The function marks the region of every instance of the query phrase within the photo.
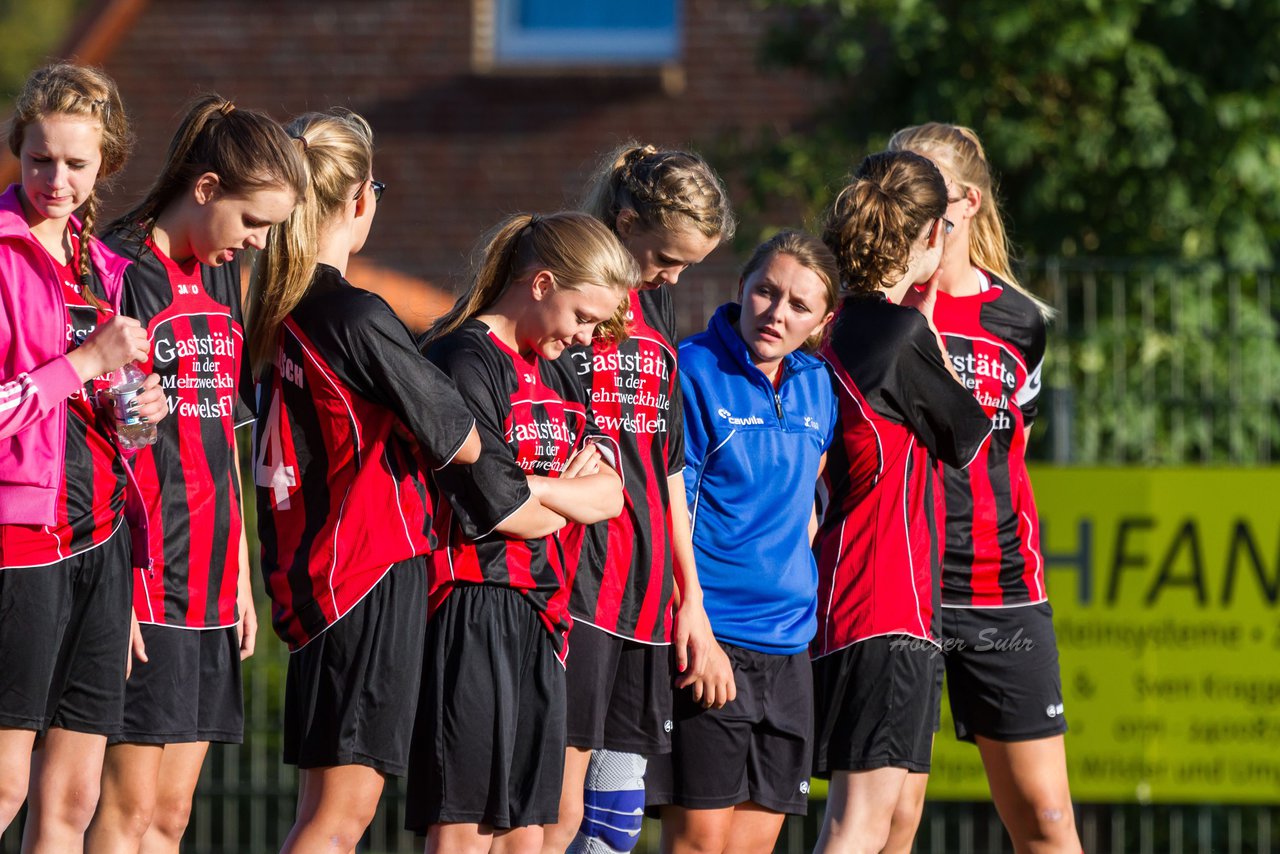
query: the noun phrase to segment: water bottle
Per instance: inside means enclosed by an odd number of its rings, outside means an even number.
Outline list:
[[[145,422],[136,412],[130,412],[130,405],[143,385],[145,376],[135,363],[129,363],[109,374],[109,392],[113,396],[118,441],[121,448],[127,450],[135,450],[155,443],[157,436],[156,425]]]

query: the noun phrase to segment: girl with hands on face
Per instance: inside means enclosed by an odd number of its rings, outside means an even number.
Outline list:
[[[930,319],[954,358],[948,360],[994,421],[992,440],[971,468],[945,468],[946,534],[942,562],[942,635],[950,705],[957,738],[977,744],[998,812],[1018,851],[1077,852],[1082,847],[1075,824],[1067,770],[1063,694],[1051,608],[1047,598],[1037,509],[1026,464],[1027,443],[1038,407],[1050,309],[1018,283],[1010,262],[1010,248],[998,201],[992,167],[977,133],[966,127],[932,122],[899,130],[889,141],[890,150],[911,151],[931,159],[947,182],[946,216],[955,222],[939,267]],[[890,851],[908,851],[923,807],[926,777],[911,777],[895,815]],[[1035,639],[1030,651],[978,643],[993,628],[1003,635]],[[1004,370],[986,370],[995,363]]]
[[[812,645],[815,703],[814,773],[831,780],[830,796],[818,845],[819,852],[880,851],[889,842],[892,817],[910,776],[928,774],[940,682],[937,631],[937,462],[966,467],[986,442],[993,426],[982,409],[949,369],[947,356],[928,317],[948,231],[946,183],[928,159],[906,152],[880,152],[864,159],[826,216],[823,238],[837,259],[844,296],[822,354],[833,372],[839,409],[838,424],[822,480],[829,500],[813,544],[820,576],[817,632]]]

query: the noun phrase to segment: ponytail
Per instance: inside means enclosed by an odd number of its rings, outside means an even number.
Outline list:
[[[457,329],[468,320],[486,311],[496,304],[512,283],[524,279],[539,270],[551,271],[557,288],[577,290],[587,285],[599,285],[623,293],[635,286],[639,279],[639,271],[635,261],[618,240],[599,220],[580,212],[562,212],[545,215],[517,214],[503,221],[483,238],[475,255],[475,268],[470,285],[450,309],[434,323],[427,336],[427,341],[435,340]]]
[[[852,182],[841,191],[826,218],[822,239],[836,257],[843,289],[853,293],[870,293],[897,283],[909,268],[912,248],[921,230],[932,220],[942,217],[947,207],[946,183],[939,171],[926,157],[910,152],[881,152],[865,158],[854,174]]]
[[[160,213],[194,185],[199,176],[207,172],[217,175],[222,189],[231,194],[242,194],[269,187],[282,187],[293,191],[299,199],[305,194],[306,175],[297,147],[277,122],[262,112],[238,108],[230,101],[211,94],[197,99],[189,108],[170,144],[162,170],[142,201],[117,219],[112,226],[126,228],[142,236],[149,235]]]
[[[607,154],[589,183],[581,208],[616,231],[617,216],[624,210],[633,211],[644,228],[678,231],[692,228],[705,236],[725,241],[732,238],[736,224],[723,184],[719,177],[700,156],[688,152],[658,149],[651,145],[629,143]]]
[[[289,142],[299,156],[305,178],[298,204],[285,221],[270,228],[266,245],[257,262],[249,293],[253,319],[249,329],[250,364],[256,375],[272,360],[281,324],[307,293],[315,276],[321,234],[326,224],[342,211],[351,198],[352,185],[362,185],[372,173],[373,133],[367,121],[353,111],[335,110],[329,113],[310,113],[299,117],[288,125]]]
[[[428,335],[430,341],[455,330],[468,320],[492,306],[504,292],[511,280],[519,243],[528,231],[535,227],[535,217],[529,214],[517,214],[502,222],[482,239],[482,246],[476,255],[479,259],[469,287],[450,309],[433,323]]]

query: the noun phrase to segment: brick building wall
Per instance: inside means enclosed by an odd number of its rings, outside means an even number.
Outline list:
[[[365,254],[372,262],[452,288],[462,278],[469,249],[484,230],[510,211],[553,209],[574,203],[599,153],[629,138],[702,151],[737,134],[753,134],[802,122],[821,96],[821,88],[802,76],[757,68],[757,40],[766,22],[748,0],[685,0],[682,13],[684,46],[673,76],[657,69],[476,71],[472,50],[474,0],[152,0],[104,64],[118,82],[135,123],[138,145],[108,204],[114,210],[144,191],[159,164],[186,100],[211,90],[282,118],[307,110],[339,105],[358,110],[372,122],[376,136],[375,174],[389,185]],[[727,246],[684,276],[677,290],[683,332],[697,331],[709,310],[734,290],[738,260]],[[663,83],[682,76],[684,86]]]

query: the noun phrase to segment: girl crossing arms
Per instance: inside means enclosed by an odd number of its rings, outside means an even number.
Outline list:
[[[565,690],[562,660],[569,655],[569,593],[583,548],[584,526],[617,516],[623,503],[617,443],[596,428],[590,401],[564,351],[589,341],[596,327],[612,318],[637,278],[635,263],[605,226],[583,213],[543,215],[516,215],[503,223],[485,240],[472,286],[430,331],[426,352],[453,380],[475,413],[484,449],[476,464],[442,471],[436,479],[454,511],[446,530],[447,546],[434,555],[428,649],[409,780],[409,828],[426,832],[428,852],[539,852],[543,843],[543,826],[557,820],[565,745]]]

